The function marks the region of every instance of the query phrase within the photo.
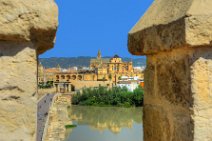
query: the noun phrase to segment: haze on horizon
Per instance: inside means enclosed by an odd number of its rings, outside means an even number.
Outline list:
[[[128,33],[133,26],[145,12],[154,0],[125,0],[127,1],[119,0],[89,0],[91,1],[83,0],[68,0],[66,1],[56,0],[59,8],[59,27],[57,33],[57,37],[56,42],[54,48],[41,55],[40,54],[40,58],[59,57],[70,57],[87,56],[96,57],[98,50],[101,50],[103,56],[112,56],[117,54],[121,57],[125,57],[136,58],[128,52],[127,45],[127,39]]]

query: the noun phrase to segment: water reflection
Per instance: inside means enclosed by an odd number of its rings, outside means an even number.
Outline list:
[[[69,134],[67,138],[68,141],[142,141],[142,136],[143,138],[142,132],[143,128],[142,127],[142,108],[126,108],[104,107],[94,107],[74,106],[69,109],[69,115],[72,121],[78,125],[77,128],[73,129]]]

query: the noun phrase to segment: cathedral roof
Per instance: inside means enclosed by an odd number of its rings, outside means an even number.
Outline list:
[[[118,54],[114,55],[113,59],[114,58],[121,58],[117,55]]]
[[[107,63],[111,60],[107,58],[102,58],[100,59],[91,59],[90,62],[93,63],[102,63],[100,62],[104,63]]]

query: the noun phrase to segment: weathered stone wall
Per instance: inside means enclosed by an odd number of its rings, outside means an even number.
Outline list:
[[[83,80],[88,81],[96,81],[97,79],[97,75],[93,74],[84,74],[83,76]]]
[[[46,124],[47,125],[45,131],[44,135],[43,136],[43,141],[64,141],[66,136],[66,130],[65,125],[70,125],[71,123],[71,122],[68,116],[68,111],[67,107],[70,106],[70,103],[60,102],[65,100],[64,99],[64,98],[66,99],[67,97],[60,94],[56,94],[54,98],[52,103],[50,107],[49,113],[48,120]]]
[[[145,131],[144,135],[151,141],[157,140],[168,141],[172,140],[177,141],[182,140],[189,141],[193,141],[194,138],[200,140],[207,137],[208,141],[211,140],[211,131],[204,131],[204,129],[212,128],[210,122],[212,119],[211,110],[212,100],[210,87],[211,83],[211,71],[212,56],[210,52],[211,48],[204,47],[204,52],[202,48],[191,49],[193,48],[176,49],[170,52],[165,52],[154,55],[148,55],[148,60],[145,76],[145,94],[144,121]]]
[[[191,89],[193,96],[194,101],[193,105],[193,109],[194,115],[193,113],[192,117],[194,121],[194,137],[195,141],[200,141],[204,140],[207,141],[211,141],[212,139],[212,48],[208,48],[204,50],[202,49],[196,50],[199,51],[195,54],[194,58],[195,58],[191,66]]]
[[[172,140],[175,141],[182,140],[182,135],[185,141],[191,141],[193,137],[192,135],[193,123],[190,114],[191,111],[189,109],[193,102],[190,91],[190,86],[189,62],[188,58],[186,54],[181,50],[177,53],[174,52],[160,53],[156,55],[148,55],[148,64],[146,69],[145,78],[145,95],[144,118],[144,125],[145,129],[144,133],[146,141],[156,141],[154,140],[168,141]],[[182,52],[183,54],[177,54]],[[186,126],[186,128],[183,127]]]
[[[101,86],[108,87],[106,86],[111,87],[112,86],[112,82],[110,81],[71,81],[71,84],[74,85],[76,90],[81,90],[82,88],[97,87]]]
[[[15,141],[13,140],[31,141],[36,140],[36,128],[37,96],[37,58],[38,54],[42,53],[48,49],[53,47],[57,26],[57,17],[58,19],[57,7],[53,0],[35,0],[31,1],[27,0],[1,0],[0,3],[0,42],[0,79],[1,77],[0,86],[0,140],[5,141]]]
[[[147,67],[145,71],[145,84],[144,107],[144,141],[212,141],[212,56],[212,14],[210,9],[208,8],[212,6],[212,1],[208,0],[203,1],[199,0],[190,0],[186,1],[180,0],[155,0],[150,8],[144,16],[129,33],[129,50],[132,54],[139,55],[147,55]]]
[[[37,80],[36,75],[37,71],[37,57],[35,48],[33,44],[29,42],[30,43],[10,43],[0,42],[0,51],[1,55],[0,60],[0,75],[1,79],[0,84],[0,136],[1,140],[7,141],[14,140],[32,140],[32,137],[35,136],[36,110],[36,90]]]

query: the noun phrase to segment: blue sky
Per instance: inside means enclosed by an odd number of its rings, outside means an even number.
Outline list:
[[[118,54],[123,57],[134,57],[127,51],[127,35],[130,30],[145,12],[154,0],[56,0],[59,8],[59,27],[58,29],[56,43],[54,48],[41,55],[42,58],[53,57],[65,57],[88,56],[96,56],[98,50],[101,50],[103,56],[111,56],[115,54]]]

